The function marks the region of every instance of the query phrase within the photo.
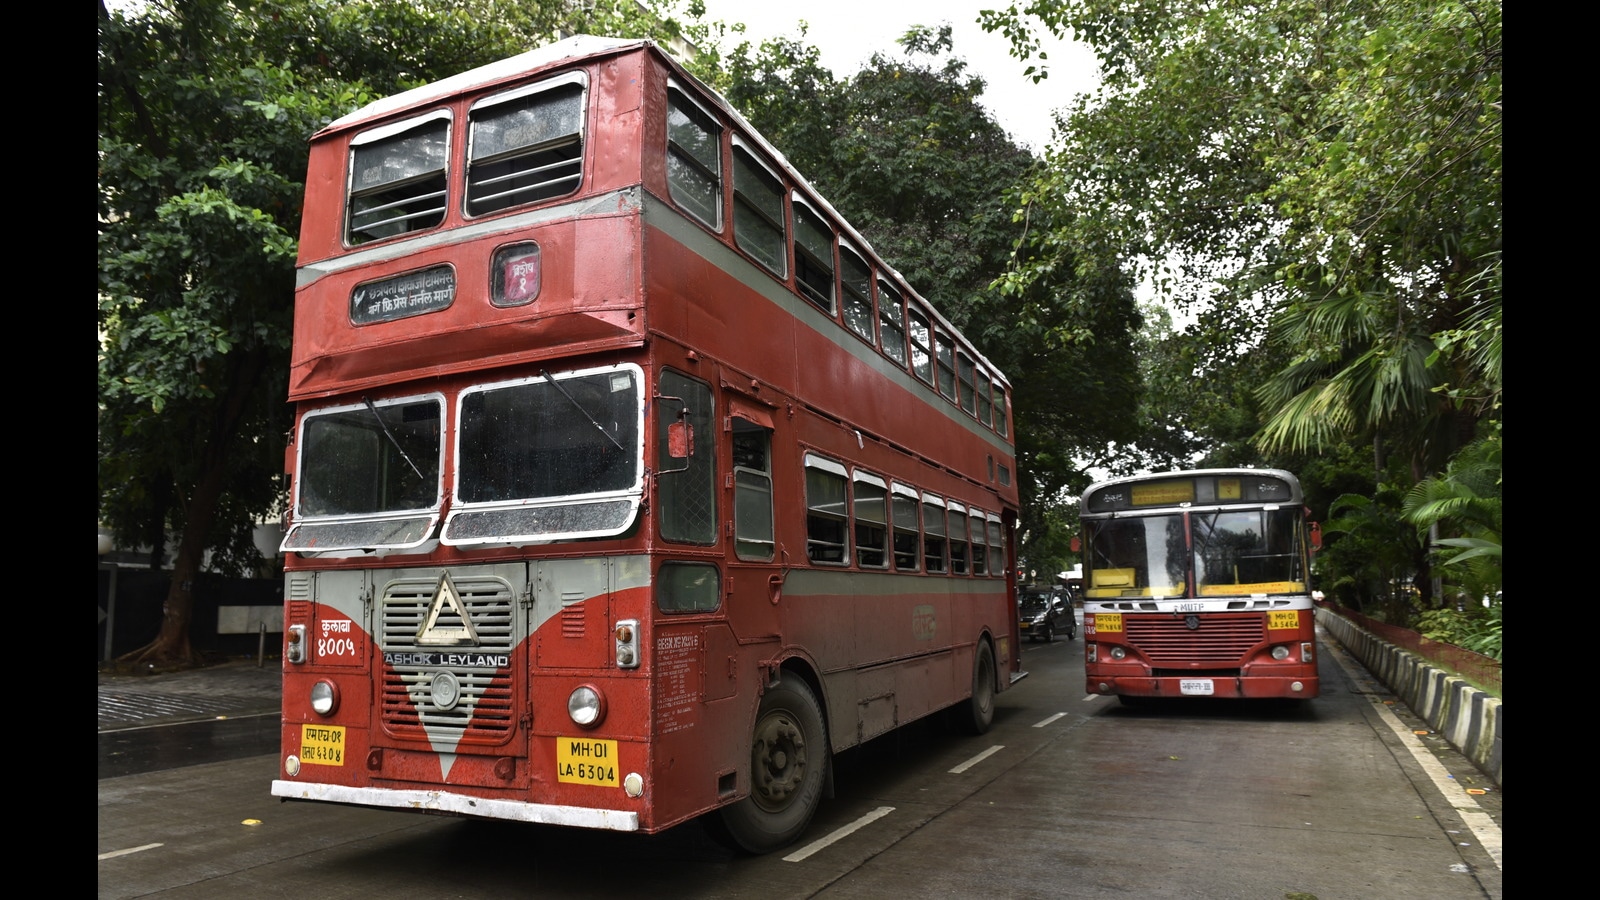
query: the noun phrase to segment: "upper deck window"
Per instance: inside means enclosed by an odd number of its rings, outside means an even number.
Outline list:
[[[976,376],[977,380],[976,394],[977,398],[977,414],[979,421],[986,425],[992,427],[993,421],[993,403],[991,397],[991,379],[986,371],[979,369]]]
[[[734,149],[734,230],[736,243],[765,267],[781,278],[787,275],[786,257],[787,253],[783,187],[780,180],[756,156],[736,143]]]
[[[667,174],[670,196],[682,208],[713,229],[721,230],[722,198],[721,144],[722,128],[714,118],[674,85],[669,85]]]
[[[466,213],[474,217],[577,191],[582,173],[584,102],[584,81],[580,72],[488,98],[475,105],[470,115]]]
[[[844,321],[850,329],[870,343],[875,340],[871,294],[871,270],[858,254],[841,243],[840,252],[840,268]]]
[[[977,413],[975,390],[975,382],[976,370],[974,361],[963,351],[958,351],[957,356],[957,372],[960,384],[960,403],[965,411],[976,417]]]
[[[946,332],[938,332],[936,336],[937,358],[937,375],[939,392],[954,401],[957,396],[955,374],[953,339]]]
[[[443,222],[447,194],[446,167],[449,131],[449,113],[442,111],[363,133],[351,140],[346,240],[351,246],[437,226]]]
[[[833,233],[830,224],[812,209],[797,199],[793,205],[795,221],[795,252],[796,280],[802,296],[829,314],[833,313],[834,284]]]
[[[911,369],[920,379],[931,384],[933,380],[932,339],[928,318],[921,310],[913,309],[908,314],[911,351]]]
[[[907,365],[906,333],[904,321],[905,303],[899,292],[886,281],[880,278],[878,282],[878,314],[882,345],[882,349],[886,356],[903,366]]]

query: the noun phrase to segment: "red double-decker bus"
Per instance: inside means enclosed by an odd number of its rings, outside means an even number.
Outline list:
[[[1298,478],[1285,470],[1234,468],[1167,472],[1118,478],[1093,485],[1082,495],[1080,514],[1084,530],[1084,626],[1087,689],[1094,694],[1116,695],[1127,705],[1152,697],[1313,698],[1320,694],[1309,564],[1317,532],[1309,524]]]
[[[722,837],[753,853],[781,847],[803,833],[825,791],[834,754],[909,722],[946,710],[976,733],[989,727],[996,696],[1020,676],[1012,541],[1017,499],[1007,380],[893,270],[730,105],[649,42],[577,37],[380,101],[336,121],[313,137],[299,260],[290,397],[296,408],[287,528],[282,756],[272,792],[283,798],[649,833],[703,816]]]

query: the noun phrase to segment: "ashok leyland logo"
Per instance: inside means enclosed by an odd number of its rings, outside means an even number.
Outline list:
[[[417,644],[434,646],[470,644],[477,645],[479,641],[460,596],[448,573],[442,572],[431,602],[428,613],[416,636]],[[447,609],[454,612],[461,622],[461,626],[445,626],[438,624],[439,616]]]

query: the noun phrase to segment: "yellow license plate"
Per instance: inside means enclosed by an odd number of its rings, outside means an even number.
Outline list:
[[[1123,631],[1122,614],[1118,613],[1094,613],[1094,620],[1096,633],[1119,633]]]
[[[557,741],[557,773],[559,782],[615,787],[619,785],[617,770],[617,742],[612,740],[559,737]]]
[[[1269,611],[1267,626],[1270,629],[1298,629],[1300,622],[1300,615],[1298,610],[1287,610],[1283,611]]]
[[[345,762],[345,728],[341,726],[325,726],[302,724],[300,757],[302,764],[333,766],[343,766]]]

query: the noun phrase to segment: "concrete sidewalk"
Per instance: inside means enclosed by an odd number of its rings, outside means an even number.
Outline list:
[[[124,674],[102,671],[98,674],[98,730],[102,732],[161,724],[279,713],[281,706],[281,661],[275,657],[262,660],[232,660],[203,668],[146,675]]]

